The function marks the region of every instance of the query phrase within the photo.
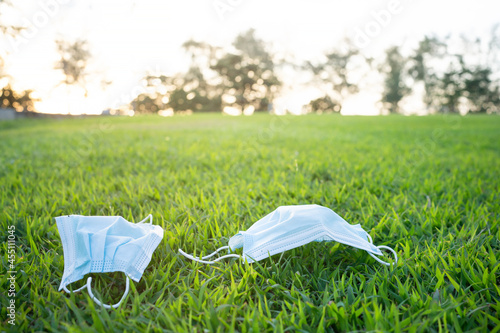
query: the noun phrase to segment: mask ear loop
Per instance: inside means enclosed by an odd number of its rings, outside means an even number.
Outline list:
[[[384,245],[380,245],[382,246],[377,246],[377,248],[382,249],[386,249],[392,252],[395,258],[394,264],[393,262],[392,265],[396,264],[397,264],[398,260],[398,257],[396,251],[389,247]],[[378,262],[383,264],[389,266],[392,264],[387,262],[386,262],[380,259],[374,255],[370,252],[367,251],[370,256],[374,258]],[[371,237],[368,233],[367,235],[371,244],[373,244],[373,242]]]
[[[128,294],[129,290],[129,283],[130,285],[129,279],[130,279],[126,274],[126,288],[124,293],[119,302],[113,305],[110,305],[104,304],[96,298],[92,292],[91,287],[92,277],[88,278],[86,286],[89,294],[93,301],[99,305],[107,309],[114,308],[118,308],[122,302]]]
[[[223,246],[212,253],[208,255],[202,257],[201,260],[189,254],[188,254],[181,249],[179,247],[179,253],[180,253],[187,258],[197,262],[208,264],[212,264],[224,259],[232,257],[237,258],[241,258],[241,256],[236,254],[228,254],[211,261],[204,260],[212,257],[222,250],[229,249],[229,246]]]
[[[84,285],[76,290],[71,291],[67,289],[67,286],[64,286],[63,289],[65,292],[70,293],[75,293],[79,292],[87,287],[87,284],[84,284]]]
[[[136,224],[141,224],[145,222],[145,221],[149,219],[149,224],[152,224],[152,214],[149,214],[148,216]]]

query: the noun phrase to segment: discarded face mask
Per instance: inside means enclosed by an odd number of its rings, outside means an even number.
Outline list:
[[[247,231],[241,231],[229,239],[229,246],[221,247],[211,254],[199,259],[179,249],[179,253],[192,260],[203,263],[211,264],[226,258],[233,257],[242,258],[236,254],[228,254],[211,261],[206,261],[220,251],[227,249],[231,251],[238,248],[243,248],[243,257],[250,263],[264,259],[276,254],[313,242],[332,241],[338,242],[367,251],[374,259],[383,264],[390,265],[390,263],[383,261],[374,255],[382,255],[381,249],[391,250],[395,258],[394,264],[398,260],[396,252],[392,248],[385,246],[375,246],[369,234],[358,225],[351,225],[329,208],[317,205],[298,205],[294,206],[282,206],[253,224]]]
[[[126,290],[118,303],[111,305],[101,303],[93,294],[91,288],[92,277],[87,278],[87,284],[72,292],[78,292],[86,287],[90,296],[97,304],[107,308],[117,308],[125,298],[129,290],[129,278],[138,282],[151,259],[152,254],[163,238],[163,230],[160,226],[152,225],[152,215],[150,214],[143,220],[137,223],[132,223],[119,216],[91,216],[71,215],[55,217],[62,243],[64,255],[64,271],[59,290],[63,289],[70,294],[67,285],[79,280],[89,273],[103,273],[119,271],[126,275]],[[149,219],[149,224],[144,222]]]

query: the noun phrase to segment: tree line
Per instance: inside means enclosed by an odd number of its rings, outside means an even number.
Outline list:
[[[386,50],[383,58],[379,60],[367,57],[348,39],[344,40],[339,47],[324,53],[323,59],[315,63],[308,61],[301,64],[291,63],[272,55],[264,41],[256,37],[255,31],[251,29],[237,36],[233,43],[233,51],[227,51],[223,48],[192,40],[185,42],[182,47],[191,56],[191,65],[188,71],[171,76],[159,75],[147,75],[145,79],[152,92],[140,94],[132,103],[133,109],[141,113],[153,113],[166,109],[177,111],[190,110],[194,112],[221,110],[228,106],[244,111],[249,108],[256,111],[268,111],[272,109],[273,99],[279,94],[282,83],[279,77],[279,68],[288,65],[299,71],[309,74],[311,84],[317,86],[325,95],[309,102],[307,109],[313,112],[340,112],[345,99],[360,92],[360,81],[375,71],[381,78],[383,89],[380,100],[384,109],[390,113],[403,113],[400,103],[413,92],[416,85],[422,87],[421,101],[429,113],[457,113],[461,112],[500,113],[500,39],[497,26],[492,29],[490,40],[448,36],[441,38],[434,36],[425,36],[411,49],[404,54],[401,46],[392,46]]]
[[[441,39],[434,36],[423,38],[415,49],[407,56],[403,56],[399,47],[395,46],[390,48],[386,51],[385,60],[380,69],[385,76],[382,100],[390,111],[396,113],[400,111],[399,102],[410,93],[413,85],[420,84],[424,87],[423,101],[427,109],[432,112],[440,112],[459,113],[461,107],[467,112],[496,113],[500,112],[500,39],[497,25],[492,31],[491,38],[486,41],[477,38],[472,40],[462,35],[453,44],[451,35]]]
[[[420,86],[423,92],[420,97],[425,108],[431,113],[445,112],[454,113],[463,112],[500,113],[500,39],[497,25],[488,40],[449,36],[444,37],[426,36],[412,48],[404,50],[402,46],[393,46],[387,49],[383,58],[377,59],[367,57],[347,38],[335,48],[324,53],[320,60],[301,63],[279,58],[269,50],[269,44],[256,36],[255,30],[251,29],[238,35],[229,48],[211,45],[203,41],[188,40],[181,46],[191,61],[187,71],[169,75],[158,73],[147,73],[144,78],[148,88],[130,101],[130,107],[137,113],[156,113],[166,110],[174,112],[188,111],[195,112],[220,111],[230,107],[240,112],[272,111],[275,98],[279,95],[283,85],[279,71],[286,66],[292,66],[293,70],[301,73],[324,95],[309,102],[306,109],[310,112],[340,112],[346,99],[360,92],[360,82],[368,75],[378,75],[383,86],[380,100],[384,110],[390,113],[402,113],[401,102],[415,91],[415,87]],[[92,56],[85,40],[70,41],[57,39],[56,47],[60,57],[53,68],[63,72],[65,79],[60,83],[68,87],[79,85],[87,95],[87,65]],[[0,107],[12,107],[18,110],[34,110],[34,105],[30,91],[13,91],[10,82],[11,78],[5,73],[3,62],[0,57],[0,78],[9,78],[0,91]],[[2,34],[15,34],[19,32],[19,28],[5,26],[0,30]]]

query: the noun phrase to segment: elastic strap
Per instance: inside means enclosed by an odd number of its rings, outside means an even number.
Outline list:
[[[89,277],[86,284],[76,290],[72,291],[74,293],[79,292],[85,288],[87,288],[89,294],[92,300],[99,305],[107,309],[113,308],[117,308],[120,305],[127,295],[129,291],[130,284],[129,279],[130,279],[125,273],[126,279],[126,286],[125,291],[122,297],[119,302],[113,305],[110,305],[104,304],[95,297],[91,289],[91,287],[92,277]],[[65,285],[63,288],[67,293],[71,293],[72,292],[67,289]]]
[[[241,258],[241,256],[236,254],[228,254],[220,257],[212,261],[210,261],[204,260],[212,257],[222,250],[229,249],[229,246],[223,246],[212,253],[208,255],[201,258],[201,260],[189,254],[188,254],[181,249],[179,247],[179,253],[180,253],[187,258],[188,258],[194,261],[207,264],[212,264],[224,259],[232,257],[237,258]]]
[[[392,264],[393,265],[397,264],[398,260],[398,257],[396,251],[391,248],[387,246],[383,245],[379,246],[377,246],[377,248],[382,249],[386,249],[392,252],[394,256],[395,260]],[[369,255],[373,257],[376,261],[385,265],[390,266],[391,264],[380,259],[370,252],[367,251]],[[371,237],[368,233],[367,235],[371,244],[373,244],[372,238]]]
[[[87,284],[84,284],[84,285],[76,290],[72,291],[68,290],[66,286],[63,286],[63,290],[68,293],[74,292],[73,293],[79,292],[87,287]]]
[[[89,277],[86,284],[88,292],[93,301],[99,305],[107,309],[113,308],[117,308],[120,305],[127,295],[129,291],[129,283],[130,285],[129,279],[130,279],[125,273],[126,279],[126,288],[124,293],[122,297],[119,302],[113,305],[110,305],[104,304],[96,298],[92,292],[91,287],[92,277]]]
[[[152,224],[152,214],[149,214],[148,216],[136,224],[140,224],[143,223],[147,220],[149,219],[149,224]]]

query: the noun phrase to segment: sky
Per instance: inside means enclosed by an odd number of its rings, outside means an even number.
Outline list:
[[[487,37],[494,24],[500,23],[500,1],[404,0],[294,0],[203,0],[163,1],[141,0],[90,0],[86,1],[66,0],[41,0],[35,1],[14,2],[14,8],[0,7],[1,19],[5,22],[28,26],[17,40],[6,38],[0,41],[0,54],[6,61],[6,72],[12,77],[14,88],[35,90],[35,96],[43,100],[35,105],[41,112],[60,113],[100,113],[104,109],[128,103],[146,88],[141,80],[147,72],[173,74],[188,69],[190,57],[181,49],[182,43],[191,38],[222,46],[229,46],[239,33],[254,27],[257,36],[267,42],[271,51],[278,54],[292,56],[297,62],[320,59],[323,52],[334,48],[348,35],[366,56],[381,57],[384,49],[395,44],[410,48],[427,33],[442,36],[449,34]],[[87,39],[93,56],[89,66],[88,98],[84,98],[82,89],[68,89],[60,83],[64,76],[53,67],[58,58],[55,41],[58,37],[68,40]],[[286,78],[282,96],[275,103],[281,107],[296,111],[311,99],[318,97],[318,91],[307,83],[302,76],[289,72],[283,74]],[[347,114],[379,114],[376,104],[380,97],[380,84],[368,79],[360,83],[361,93],[346,101],[343,112]],[[100,78],[108,79],[112,84],[103,89]]]

